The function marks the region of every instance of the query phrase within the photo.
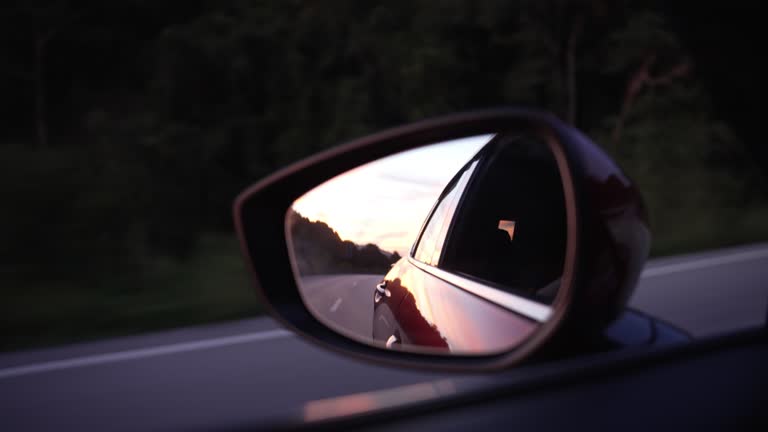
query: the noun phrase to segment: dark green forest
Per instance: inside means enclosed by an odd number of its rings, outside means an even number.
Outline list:
[[[241,189],[276,169],[322,149],[385,127],[452,112],[505,105],[533,106],[549,110],[584,131],[611,154],[639,185],[648,205],[654,238],[652,254],[661,255],[768,239],[768,182],[763,144],[745,140],[720,113],[696,58],[657,2],[532,0],[284,1],[124,1],[7,0],[0,7],[0,271],[2,339],[0,350],[248,316],[258,312],[232,233],[231,202]]]

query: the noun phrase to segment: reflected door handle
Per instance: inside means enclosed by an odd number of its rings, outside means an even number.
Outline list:
[[[387,283],[388,282],[384,281],[376,285],[376,292],[380,295],[388,297],[391,297],[391,293],[386,287]]]
[[[392,334],[387,340],[385,346],[386,344],[386,348],[392,348],[393,345],[400,342],[396,335]]]

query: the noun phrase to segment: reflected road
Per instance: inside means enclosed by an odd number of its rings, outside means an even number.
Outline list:
[[[352,333],[361,337],[371,337],[372,333],[373,303],[373,296],[376,284],[383,280],[383,275],[363,274],[341,274],[337,275],[308,276],[301,279],[300,289],[310,310],[322,321],[333,323]]]

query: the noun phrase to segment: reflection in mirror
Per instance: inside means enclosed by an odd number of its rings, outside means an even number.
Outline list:
[[[558,293],[564,265],[567,227],[562,183],[556,161],[544,139],[529,133],[508,132],[468,137],[437,143],[397,154],[363,165],[321,184],[294,202],[286,217],[286,233],[300,292],[308,309],[319,321],[347,337],[384,348],[437,354],[482,355],[508,351],[528,339],[551,314],[552,303]]]

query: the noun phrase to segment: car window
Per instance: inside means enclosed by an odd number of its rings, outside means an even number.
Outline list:
[[[549,303],[553,300],[558,290],[565,260],[567,228],[562,180],[554,156],[547,146],[535,139],[519,136],[500,136],[494,147],[487,149],[487,156],[475,175],[457,216],[462,221],[453,228],[441,253],[440,268],[453,273],[471,277],[502,290]]]
[[[414,258],[423,263],[437,266],[439,262],[446,234],[456,211],[456,208],[478,162],[479,161],[475,160],[465,168],[459,177],[454,179],[452,184],[450,184],[432,213],[429,220],[424,229],[415,251]]]

